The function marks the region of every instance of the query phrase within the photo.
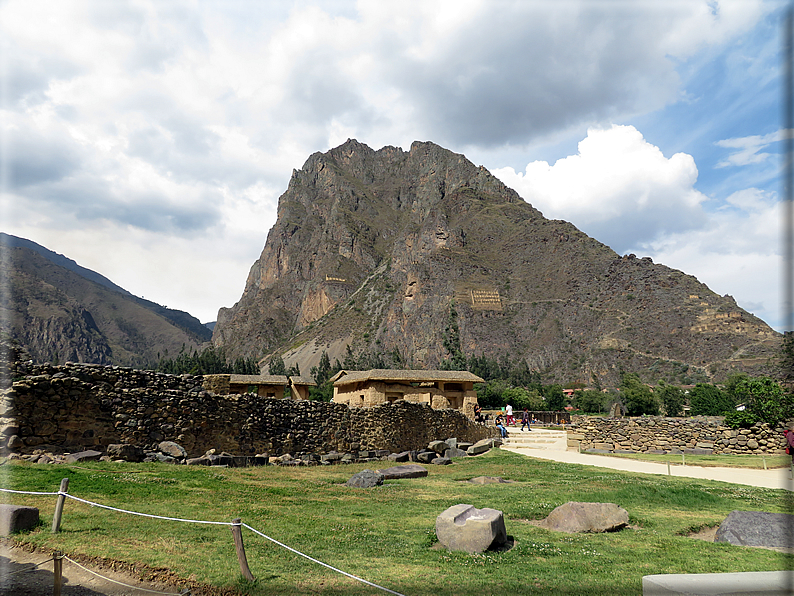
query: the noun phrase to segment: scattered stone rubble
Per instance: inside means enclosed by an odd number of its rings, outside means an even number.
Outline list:
[[[90,461],[139,462],[149,463],[154,462],[173,464],[234,467],[242,467],[266,465],[289,466],[312,466],[386,461],[391,462],[414,462],[447,465],[452,463],[452,458],[474,456],[501,445],[501,439],[484,439],[474,444],[458,441],[455,437],[443,441],[432,441],[428,447],[399,453],[392,453],[387,450],[360,450],[353,452],[305,453],[287,454],[273,456],[263,453],[252,456],[241,456],[211,449],[199,457],[189,458],[184,448],[173,441],[162,441],[147,448],[126,444],[110,444],[104,453],[96,450],[86,450],[74,453],[63,452],[55,453],[37,449],[31,454],[10,454],[7,459],[14,460],[18,459],[41,464],[69,464]],[[388,478],[402,477],[411,466],[400,466],[377,471]],[[401,469],[401,476],[390,476],[388,470]],[[441,457],[440,452],[449,455]]]

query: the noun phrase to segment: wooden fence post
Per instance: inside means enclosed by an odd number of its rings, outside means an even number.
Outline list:
[[[59,494],[56,504],[53,520],[51,532],[55,534],[59,532],[63,508],[66,497],[62,494]],[[68,492],[69,478],[65,478],[61,480],[59,491],[63,493]]]
[[[62,559],[63,555],[61,551],[55,551],[53,555],[53,596],[61,596],[62,572]]]
[[[244,548],[241,527],[241,518],[237,518],[232,521],[231,530],[233,537],[242,575],[246,579],[253,582],[255,579],[248,566],[247,560]]]

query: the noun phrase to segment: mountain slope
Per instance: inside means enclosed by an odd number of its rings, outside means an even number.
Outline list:
[[[442,340],[453,302],[457,313],[464,353],[521,358],[550,379],[613,382],[624,370],[638,370],[656,378],[723,377],[732,370],[764,370],[781,337],[756,317],[738,307],[732,298],[719,296],[689,275],[632,255],[622,257],[565,221],[549,220],[483,168],[432,143],[414,143],[408,152],[389,146],[376,151],[352,140],[324,154],[316,153],[291,178],[287,191],[280,197],[277,222],[270,231],[263,252],[250,271],[242,298],[233,308],[220,310],[212,341],[232,355],[264,357],[277,352],[306,371],[318,361],[323,350],[340,359],[346,349],[389,352],[397,350],[416,367],[436,367],[446,355]]]
[[[131,366],[155,365],[159,354],[177,354],[182,347],[196,348],[205,340],[208,334],[199,335],[176,325],[154,309],[141,304],[142,300],[124,291],[120,292],[114,284],[102,284],[87,278],[79,271],[56,264],[47,253],[17,241],[16,246],[4,245],[0,276],[5,282],[5,295],[0,308],[0,329],[21,343],[36,361],[72,361]],[[183,319],[190,316],[179,311],[172,311],[172,317]]]

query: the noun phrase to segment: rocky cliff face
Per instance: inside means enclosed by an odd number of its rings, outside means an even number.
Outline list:
[[[160,313],[164,308],[83,277],[80,273],[55,263],[42,253],[25,246],[4,246],[0,265],[0,278],[6,281],[0,306],[0,330],[20,343],[36,362],[80,362],[140,366],[156,364],[159,354],[176,355],[183,345],[187,348],[197,348],[206,339],[191,331],[192,327],[201,327],[199,322],[185,313],[170,311],[169,315],[177,320],[192,319],[190,327],[181,328]]]
[[[762,321],[738,307],[732,298],[719,296],[689,275],[632,255],[622,257],[565,221],[549,220],[483,168],[432,143],[414,143],[408,152],[389,146],[376,151],[352,140],[324,154],[316,153],[291,178],[287,191],[280,197],[277,222],[270,231],[263,252],[250,271],[242,298],[234,307],[220,310],[212,341],[232,355],[264,357],[277,353],[307,372],[325,350],[333,358],[342,356],[347,348],[389,353],[396,349],[413,367],[436,367],[446,355],[442,342],[451,304],[455,305],[463,350],[468,354],[522,358],[548,379],[614,382],[622,371],[643,371],[658,378],[687,374],[719,379],[732,371],[765,369],[781,338]]]

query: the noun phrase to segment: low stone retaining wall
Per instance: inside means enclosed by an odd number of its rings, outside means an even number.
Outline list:
[[[572,419],[572,426],[569,435],[569,448],[579,447],[582,451],[593,449],[617,452],[624,451],[660,453],[769,454],[785,454],[784,426],[772,427],[766,424],[757,424],[749,429],[733,429],[723,425],[723,417],[666,418],[662,417],[608,418],[574,415]]]
[[[191,457],[203,455],[209,448],[241,455],[299,453],[321,453],[375,449],[399,452],[419,448],[438,438],[454,437],[471,442],[498,435],[497,430],[473,422],[455,410],[433,410],[427,406],[400,401],[379,407],[350,409],[345,405],[312,401],[279,400],[251,395],[218,395],[202,389],[202,376],[183,375],[177,376],[113,366],[68,363],[62,366],[10,363],[9,370],[12,386],[2,390],[0,397],[0,448],[28,454],[34,449],[78,451],[87,448],[102,449],[111,443],[126,443],[144,447],[166,440],[174,441],[183,446]]]

